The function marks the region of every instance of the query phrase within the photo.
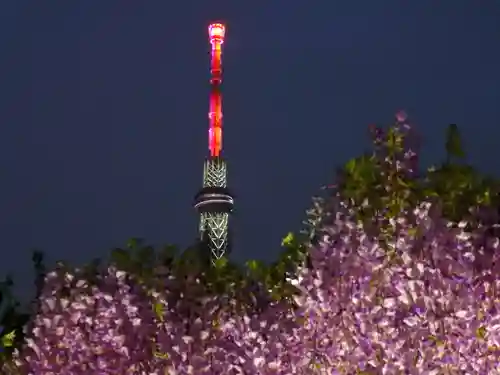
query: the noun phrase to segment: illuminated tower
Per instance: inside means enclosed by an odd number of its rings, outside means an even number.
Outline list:
[[[221,154],[222,150],[222,95],[220,90],[222,81],[222,47],[225,35],[225,26],[220,23],[213,23],[208,28],[211,51],[210,80],[210,94],[208,146],[209,154],[204,164],[203,187],[196,196],[194,206],[200,214],[199,231],[201,243],[209,249],[213,262],[227,253],[230,245],[228,227],[229,217],[233,209],[234,200],[227,187],[227,169],[226,164]]]

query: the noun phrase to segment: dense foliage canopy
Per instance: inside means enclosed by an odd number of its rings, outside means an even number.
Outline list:
[[[281,257],[270,266],[252,260],[242,267],[222,258],[214,268],[196,246],[178,254],[172,245],[157,251],[138,240],[131,240],[126,249],[114,249],[110,264],[93,263],[80,269],[60,263],[52,270],[45,270],[39,253],[34,257],[38,295],[28,314],[20,314],[16,305],[6,307],[1,322],[9,336],[5,358],[8,373],[34,374],[255,374],[500,374],[497,366],[500,353],[500,316],[498,294],[500,286],[500,253],[497,233],[500,184],[494,179],[483,175],[467,164],[456,125],[449,127],[446,146],[447,160],[423,172],[418,164],[417,139],[404,114],[399,113],[394,124],[385,131],[377,127],[371,127],[373,151],[351,160],[339,171],[335,185],[326,187],[323,195],[314,199],[302,233],[285,236]]]

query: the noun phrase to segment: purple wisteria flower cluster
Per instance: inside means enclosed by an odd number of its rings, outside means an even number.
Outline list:
[[[405,374],[499,374],[500,336],[500,301],[498,297],[500,282],[490,270],[474,271],[474,233],[466,233],[463,223],[454,227],[431,212],[431,204],[423,203],[413,211],[393,221],[401,229],[391,242],[383,242],[369,237],[349,214],[349,209],[336,213],[334,222],[319,245],[310,251],[312,267],[300,267],[296,277],[288,280],[302,291],[297,298],[298,309],[293,311],[278,303],[271,306],[260,315],[248,316],[229,313],[221,304],[232,304],[214,297],[198,298],[195,304],[187,294],[169,305],[168,288],[149,294],[129,281],[124,273],[111,268],[92,287],[83,280],[66,272],[53,272],[48,275],[38,315],[24,347],[14,355],[15,361],[24,374],[178,374],[245,374],[249,375],[322,374]],[[151,307],[154,302],[163,304],[162,316],[155,316]],[[499,242],[493,239],[488,245],[496,250]],[[68,295],[61,297],[62,288],[68,288]],[[499,265],[498,252],[494,252],[494,262]],[[397,255],[387,251],[391,247]],[[194,288],[198,280],[191,280]]]
[[[14,362],[22,374],[44,375],[59,374],[135,374],[150,373],[152,356],[151,339],[154,335],[154,315],[146,295],[142,289],[129,282],[126,274],[111,267],[98,277],[95,283],[90,284],[78,269],[73,274],[63,269],[58,269],[46,275],[44,287],[39,302],[39,311],[32,324],[26,327],[26,341],[22,350],[14,352]]]
[[[301,270],[297,278],[291,281],[304,292],[298,301],[304,317],[308,317],[300,331],[303,354],[322,360],[323,366],[340,374],[355,374],[361,371],[371,374],[500,374],[500,301],[498,297],[500,282],[497,276],[493,277],[491,269],[476,272],[474,266],[475,252],[486,250],[474,248],[474,234],[464,232],[465,223],[453,226],[431,214],[431,204],[423,203],[406,217],[396,218],[393,223],[401,228],[392,240],[383,243],[367,236],[362,227],[344,213],[337,213],[334,224],[325,236],[320,246],[311,252],[313,268]],[[498,240],[493,239],[488,244],[491,250],[498,250]],[[499,264],[498,251],[494,251],[493,263]]]

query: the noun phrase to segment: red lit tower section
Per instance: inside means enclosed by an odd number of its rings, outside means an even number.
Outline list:
[[[221,87],[222,83],[222,47],[224,43],[226,31],[225,25],[221,23],[211,23],[208,28],[209,40],[211,47],[209,112],[208,117],[209,121],[208,144],[209,153],[204,163],[203,186],[195,198],[195,206],[200,216],[199,230],[200,240],[210,253],[213,262],[225,255],[230,250],[229,231],[229,218],[233,209],[234,201],[233,197],[227,188],[227,167],[222,155],[223,116]]]
[[[210,156],[215,157],[219,157],[222,150],[222,123],[223,119],[222,108],[222,94],[220,90],[220,87],[222,83],[222,46],[224,42],[225,33],[225,29],[224,25],[218,23],[210,25],[209,30],[209,38],[211,46],[210,83],[211,90],[210,95],[209,122],[209,144]]]

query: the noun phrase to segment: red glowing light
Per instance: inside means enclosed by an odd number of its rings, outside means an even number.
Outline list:
[[[209,134],[209,149],[212,156],[219,156],[222,146],[222,100],[221,96],[220,91],[213,87],[210,97],[209,119],[210,123]]]
[[[221,44],[224,42],[225,32],[225,26],[221,23],[214,23],[209,25],[208,29],[210,42],[213,44],[213,43],[217,43],[217,42]]]
[[[210,100],[209,119],[210,126],[209,129],[209,145],[210,155],[213,157],[219,157],[222,150],[222,125],[223,121],[222,106],[222,96],[219,87],[222,82],[222,50],[221,45],[223,44],[225,36],[225,26],[221,23],[211,23],[208,29],[210,42],[212,46],[210,72],[211,76],[210,80],[211,86]]]

